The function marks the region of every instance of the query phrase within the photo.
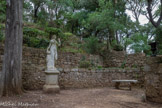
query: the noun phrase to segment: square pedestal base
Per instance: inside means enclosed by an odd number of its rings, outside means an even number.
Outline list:
[[[57,85],[44,85],[43,88],[43,92],[46,93],[59,93],[60,91],[60,87]]]

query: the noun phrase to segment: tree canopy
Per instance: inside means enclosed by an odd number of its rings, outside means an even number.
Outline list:
[[[45,48],[48,44],[48,40],[52,34],[50,33],[55,33],[61,37],[63,42],[67,37],[66,33],[71,33],[76,36],[82,40],[91,39],[94,37],[98,40],[98,42],[103,44],[103,48],[110,51],[113,50],[121,51],[124,50],[136,52],[143,52],[150,55],[148,43],[152,41],[158,41],[162,38],[161,35],[161,30],[162,22],[161,24],[162,16],[162,0],[24,0],[24,11],[23,16],[25,28],[24,26],[24,44],[28,46],[40,48]],[[1,0],[0,3],[0,27],[4,25],[5,19],[5,11],[6,9],[5,4],[5,0]],[[144,25],[140,25],[140,16],[145,16],[150,21]],[[2,38],[3,30],[1,30],[0,37],[1,42],[5,38]],[[135,20],[134,22],[127,11],[131,12],[132,16]],[[41,35],[44,38],[40,38]]]

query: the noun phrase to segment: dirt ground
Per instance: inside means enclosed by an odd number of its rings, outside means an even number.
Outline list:
[[[162,108],[162,104],[159,104],[147,102],[143,102],[144,94],[143,90],[138,89],[134,88],[133,89],[132,91],[126,90],[117,90],[113,88],[98,88],[94,89],[76,89],[62,90],[61,89],[60,94],[52,94],[54,95],[48,94],[43,94],[42,91],[29,91],[21,96],[8,97],[4,97],[0,98],[0,108]]]

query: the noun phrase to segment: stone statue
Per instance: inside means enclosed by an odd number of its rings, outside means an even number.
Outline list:
[[[50,39],[50,43],[47,49],[47,70],[57,70],[55,66],[55,63],[58,58],[57,50],[57,46],[60,46],[61,44],[61,42],[59,38],[57,42],[56,37],[56,35],[53,35],[51,41]]]

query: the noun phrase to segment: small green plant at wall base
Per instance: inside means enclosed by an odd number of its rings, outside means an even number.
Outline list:
[[[125,68],[125,66],[126,62],[124,61],[121,66],[121,68]]]
[[[96,66],[94,62],[94,60],[89,61],[91,62],[91,66],[94,67]]]
[[[136,73],[136,79],[140,78],[139,77],[138,73],[137,75]]]
[[[98,69],[102,69],[104,67],[100,66],[97,66]]]
[[[83,55],[81,58],[81,61],[85,61],[86,59],[87,58]]]
[[[131,67],[136,68],[138,67],[137,64],[132,64],[134,65]]]
[[[90,68],[91,66],[90,62],[88,61],[80,61],[79,66],[79,68]]]

